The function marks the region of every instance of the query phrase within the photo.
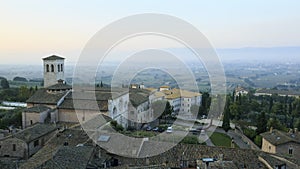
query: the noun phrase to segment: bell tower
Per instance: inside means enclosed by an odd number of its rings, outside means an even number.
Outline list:
[[[45,88],[58,83],[58,80],[65,80],[64,75],[64,58],[54,55],[50,56],[45,58],[43,58],[44,70],[44,86]]]

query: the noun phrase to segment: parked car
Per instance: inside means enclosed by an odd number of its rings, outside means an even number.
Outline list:
[[[161,127],[154,127],[152,130],[152,131],[157,132],[163,132],[165,130]]]
[[[172,127],[168,127],[166,131],[168,133],[172,133],[173,132]]]
[[[155,127],[151,130],[157,132],[158,132],[159,128],[160,127]]]
[[[189,131],[190,133],[195,134],[195,135],[200,133],[200,130],[199,130],[195,128],[191,128]]]
[[[150,127],[149,125],[146,129],[146,131],[151,131],[152,129],[151,125]]]

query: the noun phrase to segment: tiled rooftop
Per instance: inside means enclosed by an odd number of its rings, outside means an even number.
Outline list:
[[[261,134],[261,136],[274,145],[278,145],[283,144],[288,142],[292,142],[299,143],[300,145],[300,136],[299,132],[295,133],[291,133],[280,131],[275,129],[271,132],[269,131]]]
[[[26,102],[28,103],[43,104],[57,104],[57,103],[67,92],[66,90],[65,92],[53,93],[47,92],[47,89],[43,88],[44,89],[39,89],[39,90],[35,92],[33,96],[29,98]]]
[[[13,135],[15,137],[25,141],[27,143],[32,141],[40,137],[56,130],[57,128],[56,126],[48,124],[37,124],[33,126],[19,132]]]

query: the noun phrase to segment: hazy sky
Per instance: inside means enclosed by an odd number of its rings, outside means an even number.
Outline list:
[[[183,19],[197,27],[209,40],[216,48],[268,47],[289,46],[300,46],[300,0],[249,0],[240,1],[234,0],[178,1],[172,0],[152,1],[134,0],[128,1],[122,0],[118,1],[108,0],[97,1],[61,0],[28,0],[24,1],[10,0],[0,1],[0,56],[1,60],[0,64],[31,64],[41,64],[41,58],[51,54],[58,54],[66,57],[68,62],[75,62],[81,51],[88,40],[98,31],[106,25],[125,16],[142,13],[159,13],[168,14]]]

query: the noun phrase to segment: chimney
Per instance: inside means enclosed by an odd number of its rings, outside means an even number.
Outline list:
[[[273,127],[270,127],[270,133],[273,133]]]
[[[56,82],[58,82],[58,84],[64,84],[64,80],[60,79]]]

